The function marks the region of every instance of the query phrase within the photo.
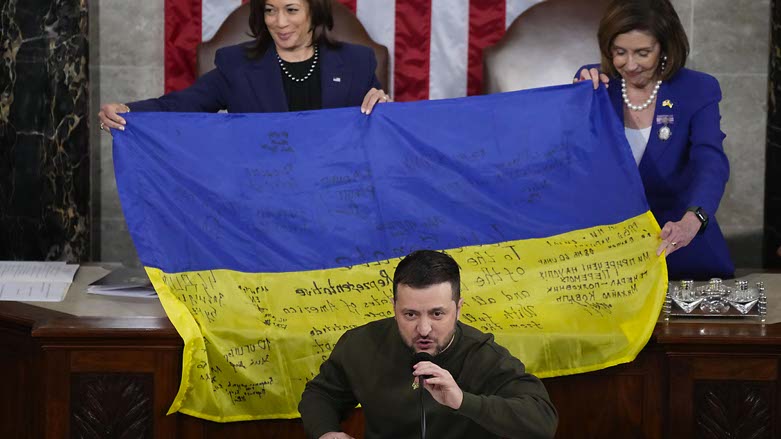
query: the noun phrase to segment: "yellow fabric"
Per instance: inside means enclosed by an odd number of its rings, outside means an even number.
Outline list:
[[[376,319],[392,316],[392,278],[398,258],[349,267],[294,273],[245,273],[229,270],[170,273],[146,267],[167,314],[185,341],[181,388],[170,410],[218,422],[298,417],[297,404],[306,382],[317,374],[320,365],[344,331]],[[526,364],[529,371],[542,378],[591,371],[634,360],[649,338],[657,320],[667,287],[667,272],[664,257],[655,256],[660,229],[650,212],[617,224],[575,231],[553,237],[446,250],[462,267],[462,295],[465,300],[460,321],[496,335],[496,340]]]

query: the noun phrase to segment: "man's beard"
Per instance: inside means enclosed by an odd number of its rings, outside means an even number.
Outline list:
[[[445,346],[435,342],[434,348],[434,352],[432,356],[438,355],[446,350],[450,347],[454,340],[456,329],[455,324],[453,328],[445,339],[446,343]],[[413,352],[418,352],[415,347],[417,341],[422,340],[435,340],[422,337],[417,337],[412,340],[411,346],[410,346]],[[425,352],[424,350],[419,352]]]

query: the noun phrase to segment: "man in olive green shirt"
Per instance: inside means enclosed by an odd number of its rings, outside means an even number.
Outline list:
[[[526,373],[522,363],[494,341],[492,336],[458,321],[463,301],[460,296],[460,274],[458,264],[445,253],[423,250],[409,254],[400,262],[395,272],[393,285],[395,317],[376,321],[348,331],[340,339],[314,379],[306,385],[299,408],[307,435],[314,439],[351,439],[340,430],[340,421],[348,410],[361,403],[366,421],[365,438],[416,439],[420,437],[420,396],[417,390],[421,375],[426,377],[423,383],[428,438],[553,438],[557,423],[557,414],[542,383],[534,376]],[[422,361],[412,364],[413,354],[421,352],[433,355],[433,361]]]

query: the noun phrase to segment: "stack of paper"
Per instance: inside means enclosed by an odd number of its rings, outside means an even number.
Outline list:
[[[0,301],[46,301],[57,302],[63,300],[80,265],[61,262],[2,261],[0,261]]]
[[[88,286],[87,292],[93,294],[124,297],[133,297],[156,298],[157,296],[155,291],[143,268],[132,269],[134,268],[121,267],[114,270],[110,273],[102,278],[94,282]]]

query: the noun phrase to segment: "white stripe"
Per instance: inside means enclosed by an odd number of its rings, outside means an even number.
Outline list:
[[[202,18],[202,41],[207,41],[211,39],[228,16],[232,12],[241,5],[241,0],[201,0],[202,6],[201,14]]]
[[[462,96],[466,95],[468,58],[469,0],[432,0],[431,49],[429,84],[430,89],[429,98],[434,99]],[[395,35],[395,0],[357,0],[357,16],[374,41],[387,47],[389,52],[389,93],[393,96],[393,86]],[[202,41],[207,41],[212,38],[229,14],[241,5],[241,0],[200,0],[202,4]],[[508,28],[520,14],[530,7],[545,0],[506,0],[505,24]]]
[[[509,28],[513,21],[527,9],[535,4],[539,3],[544,0],[506,0],[506,22],[505,24],[506,28]]]
[[[393,83],[395,35],[395,0],[357,0],[356,11],[356,15],[374,41],[382,45],[386,46],[389,52],[389,80],[390,84],[386,86],[390,90],[386,90],[393,96]]]
[[[469,36],[469,0],[432,0],[432,9],[430,47],[429,99],[439,99],[465,96],[467,87],[468,44]]]

